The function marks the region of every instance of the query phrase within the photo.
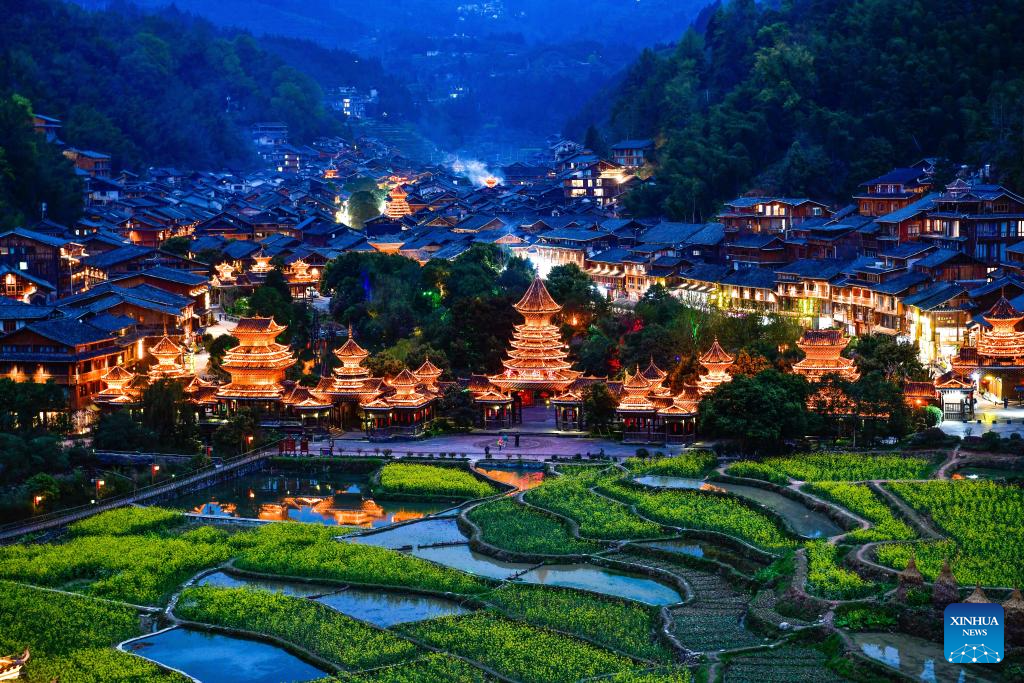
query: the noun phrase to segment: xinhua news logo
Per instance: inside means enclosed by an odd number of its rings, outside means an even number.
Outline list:
[[[997,663],[1002,660],[1004,653],[1004,611],[1000,605],[988,603],[977,604],[967,603],[953,603],[946,607],[944,613],[944,654],[947,661],[954,663]]]

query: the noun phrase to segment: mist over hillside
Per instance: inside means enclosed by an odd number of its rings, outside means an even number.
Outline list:
[[[568,118],[619,74],[643,48],[676,41],[704,5],[706,0],[487,0],[475,3],[452,0],[397,0],[372,5],[351,0],[224,0],[214,3],[197,0],[77,0],[84,7],[127,10],[133,5],[155,12],[170,5],[223,26],[241,28],[267,38],[270,51],[286,50],[289,62],[302,66],[302,46],[292,43],[281,47],[279,37],[304,41],[378,60],[391,80],[410,92],[419,116],[419,131],[444,149],[509,159],[522,149],[536,146],[544,137],[561,132]],[[376,87],[383,99],[402,104],[405,96],[377,75],[380,84],[324,82],[332,76],[317,56],[306,69],[326,88],[342,85]]]

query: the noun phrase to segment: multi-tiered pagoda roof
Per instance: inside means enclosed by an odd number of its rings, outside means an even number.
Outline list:
[[[516,326],[507,359],[503,361],[505,371],[489,378],[492,383],[503,390],[530,390],[562,392],[582,374],[573,370],[567,359],[568,353],[557,326],[551,323],[551,318],[563,308],[553,300],[541,279],[537,276],[515,308],[524,318],[524,323]]]
[[[425,358],[424,362],[413,373],[417,380],[427,386],[433,388],[437,388],[437,383],[443,371],[432,363],[429,358]]]
[[[342,364],[333,370],[333,377],[323,377],[315,390],[318,393],[358,402],[369,400],[379,392],[381,380],[372,378],[369,369],[362,365],[370,353],[355,341],[352,326],[349,325],[347,341],[333,353]]]
[[[385,215],[390,218],[397,219],[411,214],[412,212],[407,200],[408,194],[400,185],[396,185],[389,193],[389,198],[385,210]]]
[[[272,317],[241,318],[232,333],[240,343],[227,351],[220,366],[231,375],[231,382],[218,388],[217,397],[221,399],[248,400],[279,400],[284,392],[283,382],[287,369],[297,363],[288,347],[276,342],[276,337],[287,328],[276,323]]]
[[[839,329],[827,329],[825,330],[806,330],[797,344],[807,357],[793,365],[793,371],[806,377],[811,381],[818,381],[827,374],[836,374],[847,380],[856,380],[859,375],[852,360],[841,356],[841,352],[845,349],[850,339]]]
[[[140,393],[133,385],[137,376],[120,365],[114,365],[100,378],[106,387],[93,398],[94,403],[115,406],[125,406],[139,403]]]
[[[151,381],[155,381],[163,379],[176,379],[185,377],[190,374],[184,366],[183,359],[184,349],[165,335],[153,346],[149,350],[150,355],[154,357],[156,362],[149,370],[148,375]]]
[[[983,358],[1005,360],[1019,359],[1024,357],[1024,332],[1018,331],[1017,326],[1024,317],[1024,313],[1018,312],[1005,297],[1001,297],[988,312],[983,315],[984,320],[990,325],[990,329],[980,329],[977,343],[977,352],[979,357]]]
[[[716,338],[708,351],[700,356],[698,360],[707,370],[707,374],[701,376],[698,381],[698,388],[701,395],[706,395],[722,384],[732,379],[727,370],[732,364],[735,359],[724,350]]]

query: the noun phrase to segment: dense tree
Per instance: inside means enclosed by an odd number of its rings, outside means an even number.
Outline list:
[[[755,353],[752,353],[743,348],[735,357],[734,363],[729,369],[730,374],[734,376],[744,376],[753,377],[770,368],[770,364],[765,357]]]
[[[470,392],[450,384],[444,391],[438,404],[438,411],[440,415],[448,420],[455,429],[462,430],[468,430],[474,425],[478,409]]]
[[[126,410],[120,410],[100,416],[98,423],[93,432],[93,445],[98,450],[133,451],[152,452],[157,445],[157,437],[152,431],[144,427]]]
[[[615,417],[615,412],[618,402],[605,383],[594,383],[585,390],[583,398],[583,412],[586,423],[591,430],[602,433],[607,433]]]
[[[786,440],[800,438],[807,433],[809,421],[807,402],[810,388],[803,376],[787,375],[774,370],[767,370],[754,377],[739,377],[721,386],[699,403],[699,424],[702,434],[714,438],[735,439],[744,452],[776,452],[781,450]]]
[[[899,340],[894,336],[883,334],[868,334],[856,338],[851,345],[849,352],[861,374],[866,375],[873,372],[880,372],[887,381],[901,383],[908,381],[924,381],[928,379],[928,372],[921,363],[919,352],[916,344]]]
[[[211,167],[255,161],[249,143],[248,125],[258,120],[281,120],[288,124],[292,139],[302,142],[339,129],[335,118],[324,109],[321,89],[311,78],[264,49],[252,36],[233,30],[217,30],[210,24],[172,9],[149,15],[123,4],[109,11],[87,11],[73,4],[50,0],[2,3],[4,20],[0,26],[0,94],[19,92],[32,100],[38,111],[65,119],[62,137],[73,145],[112,153],[115,165],[183,164],[192,167]],[[0,121],[0,136],[9,127]]]
[[[64,389],[51,381],[45,383],[27,382],[16,382],[7,377],[0,378],[0,432],[24,434],[30,432],[37,433],[49,431],[57,432],[66,431],[69,427],[66,412],[67,398]]]
[[[845,201],[858,184],[895,166],[930,156],[977,164],[991,163],[1010,187],[1024,187],[1024,120],[1017,114],[1024,103],[1024,80],[1018,67],[1024,62],[1024,49],[1014,31],[1024,18],[1024,6],[1013,0],[984,0],[972,4],[945,0],[927,3],[892,3],[888,1],[759,3],[751,0],[717,3],[703,35],[690,30],[673,51],[644,51],[631,67],[611,102],[611,137],[652,137],[658,141],[657,184],[631,192],[626,204],[637,216],[664,213],[681,220],[709,219],[723,201],[748,191]],[[893,26],[902,27],[894,39]]]
[[[192,244],[192,239],[187,236],[178,236],[167,239],[159,246],[162,251],[180,256],[186,256],[190,251]]]
[[[568,322],[574,328],[581,329],[586,327],[594,317],[605,315],[608,310],[608,302],[600,293],[589,275],[573,263],[556,266],[549,271],[545,283],[550,294],[563,308],[561,316],[563,322]]]
[[[81,184],[75,175],[71,162],[64,158],[57,146],[46,142],[45,138],[35,132],[32,126],[32,104],[26,99],[16,94],[4,95],[4,88],[0,82],[0,229],[14,227],[39,220],[45,203],[47,217],[65,224],[73,223],[80,215],[82,205]],[[4,62],[0,57],[0,72]]]
[[[347,219],[346,224],[351,227],[358,229],[362,229],[366,221],[381,215],[381,206],[382,200],[376,191],[360,190],[352,194],[347,201],[345,215]]]
[[[192,453],[198,450],[199,443],[197,419],[195,409],[189,402],[180,382],[172,380],[160,380],[147,387],[142,396],[142,427],[155,435],[155,440],[150,449],[161,452]]]
[[[590,125],[586,132],[583,143],[585,148],[589,149],[599,156],[603,157],[607,157],[609,153],[608,145],[601,133],[595,125]]]
[[[353,323],[360,344],[373,351],[389,350],[394,358],[413,365],[434,352],[459,374],[497,370],[514,325],[522,320],[512,306],[524,293],[533,276],[533,270],[525,260],[511,256],[494,245],[475,245],[452,262],[431,262],[422,268],[413,260],[397,255],[351,253],[342,255],[326,268],[322,281],[322,291],[332,293],[331,313],[342,324]]]
[[[263,439],[263,435],[259,430],[257,420],[251,411],[244,409],[237,412],[213,432],[212,443],[215,453],[224,456],[235,455],[259,446]]]

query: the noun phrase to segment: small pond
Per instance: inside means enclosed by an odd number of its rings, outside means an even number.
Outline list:
[[[479,472],[492,479],[512,486],[521,491],[537,487],[543,482],[546,474],[543,470],[518,467],[497,467],[491,466],[487,468],[476,468]]]
[[[669,586],[647,577],[622,573],[603,568],[585,564],[545,565],[529,571],[516,580],[523,582],[581,589],[634,600],[654,605],[665,605],[681,602],[683,598],[677,591]]]
[[[318,598],[317,601],[354,618],[369,622],[384,628],[397,624],[424,620],[444,616],[464,614],[470,611],[454,602],[436,597],[352,588]]]
[[[426,548],[416,548],[411,551],[412,555],[429,560],[476,575],[496,579],[504,579],[535,566],[531,564],[505,562],[471,550],[467,544],[460,545]]]
[[[185,628],[175,628],[125,644],[123,649],[161,664],[181,671],[203,683],[234,683],[241,680],[250,683],[290,683],[324,678],[326,672],[305,662],[284,650],[265,643]]]
[[[450,504],[388,501],[376,501],[367,497],[368,479],[364,476],[328,473],[309,475],[255,473],[193,493],[181,496],[171,501],[169,507],[202,514],[262,519],[276,521],[292,521],[373,528],[422,517],[449,508]]]
[[[419,546],[432,545],[443,543],[465,542],[466,538],[459,529],[455,518],[438,518],[425,520],[395,527],[378,532],[357,536],[344,537],[346,541],[394,549]]]
[[[772,491],[752,486],[738,484],[715,482],[716,486],[742,497],[760,503],[780,515],[796,533],[807,538],[817,538],[834,536],[842,533],[843,529],[825,514],[810,509],[801,503]]]
[[[912,679],[930,683],[963,683],[969,681],[983,681],[990,680],[979,676],[978,667],[966,667],[962,665],[950,663],[943,658],[940,644],[905,634],[879,633],[851,633],[853,641],[865,655],[909,675]]]
[[[707,482],[703,479],[689,478],[673,476],[655,475],[643,475],[633,479],[638,483],[646,486],[679,489],[699,489]]]
[[[300,597],[306,597],[315,596],[337,591],[337,587],[269,579],[245,578],[228,574],[224,572],[215,572],[204,577],[195,583],[201,587],[207,585],[225,588],[235,588],[246,587],[280,593],[291,596]]]

